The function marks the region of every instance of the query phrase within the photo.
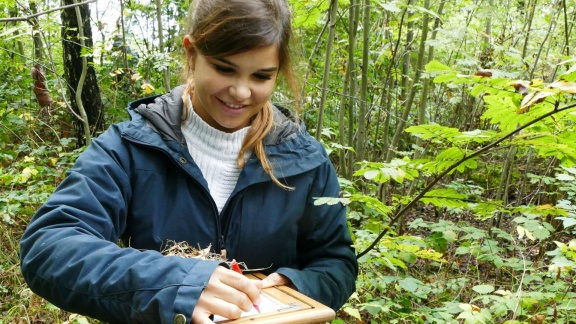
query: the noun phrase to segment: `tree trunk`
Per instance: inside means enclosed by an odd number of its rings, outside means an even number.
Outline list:
[[[339,109],[339,137],[340,145],[344,147],[348,144],[345,120],[346,118],[346,107],[352,107],[353,103],[352,97],[349,95],[350,83],[354,81],[352,78],[355,66],[354,61],[354,56],[356,37],[356,28],[355,19],[357,10],[355,0],[351,0],[349,7],[348,36],[348,55],[343,88]],[[352,165],[347,163],[346,164],[347,151],[341,148],[339,155],[341,170],[341,174],[347,179],[351,179],[352,175]],[[348,109],[348,118],[353,119],[352,109]]]
[[[38,21],[39,20],[35,17],[29,20],[30,23],[34,32],[33,31],[34,53],[34,60],[38,63],[43,63],[43,48],[42,35],[40,31],[40,27]],[[38,13],[37,3],[34,1],[30,1],[30,9],[33,14]]]
[[[527,15],[526,30],[526,35],[525,35],[523,48],[522,55],[522,59],[526,59],[525,58],[527,54],[528,43],[530,39],[531,28],[535,10],[537,0],[532,1],[534,2],[530,1],[529,0],[526,11],[527,9],[526,17]]]
[[[416,69],[414,78],[412,82],[412,90],[410,91],[409,98],[405,101],[402,117],[397,120],[394,136],[390,144],[390,148],[387,152],[386,158],[386,162],[390,162],[392,160],[393,154],[398,148],[406,124],[406,120],[408,119],[415,93],[415,87],[414,87],[419,80],[420,73],[421,73],[423,50],[422,51],[422,55],[419,55],[418,60],[418,65]],[[413,39],[413,21],[409,18],[406,42],[406,49],[404,55],[402,86],[402,98],[405,98],[408,87],[408,75],[410,68],[410,63]],[[413,5],[413,0],[409,0],[408,3],[409,6]],[[426,35],[422,34],[423,42],[425,42]],[[427,34],[428,29],[427,25],[425,29]]]
[[[424,84],[420,99],[420,102],[418,118],[418,124],[422,125],[429,121],[426,120],[426,106],[427,108],[429,90],[431,83],[431,79],[424,80]],[[418,138],[416,144],[418,148],[415,152],[414,158],[417,159],[424,155],[424,148],[422,147],[424,142],[421,138]],[[436,18],[433,30],[430,39],[435,41],[437,33],[437,29],[440,24],[440,18]],[[429,62],[433,59],[434,53],[434,46],[430,45],[428,48],[427,62]],[[445,3],[445,0],[442,0],[439,5],[437,13],[439,17],[441,17]]]
[[[338,0],[332,0],[330,7],[329,20],[329,32],[327,41],[324,65],[324,69],[321,93],[321,99],[318,116],[316,133],[315,136],[317,140],[320,140],[322,132],[323,124],[323,119],[328,88],[328,84],[330,72],[330,67],[333,43],[335,32],[336,23],[338,6]]]
[[[488,13],[486,21],[485,30],[483,41],[481,44],[481,51],[482,53],[480,59],[480,63],[482,68],[486,69],[491,67],[492,57],[493,53],[492,44],[492,11],[494,7],[494,0],[489,0],[488,9],[487,7]]]
[[[83,60],[82,54],[93,46],[90,22],[89,18],[90,14],[88,5],[83,5],[76,7],[79,9],[83,22],[82,30],[84,37],[82,41],[79,37],[79,26],[75,8],[64,9],[61,13],[62,24],[63,26],[62,31],[64,76],[68,85],[68,95],[72,109],[75,115],[74,122],[74,129],[78,142],[78,146],[82,146],[86,144],[86,139],[83,121],[79,117],[80,115],[79,104],[76,99],[76,92],[82,80]],[[100,94],[100,89],[98,85],[95,71],[92,66],[93,61],[92,56],[86,56],[87,68],[83,84],[81,84],[81,104],[84,107],[89,126],[89,133],[94,134],[103,130],[103,107]],[[64,0],[62,5],[70,5],[75,3],[74,0]],[[81,40],[85,45],[85,50],[81,49]]]
[[[357,161],[361,161],[364,160],[366,129],[367,96],[368,80],[369,52],[370,42],[369,43],[370,29],[370,0],[364,0],[363,6],[363,52],[362,75],[359,112],[358,115],[358,129],[356,145]]]

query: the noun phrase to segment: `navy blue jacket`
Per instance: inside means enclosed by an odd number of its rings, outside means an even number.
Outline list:
[[[171,323],[176,315],[183,314],[189,323],[195,304],[219,262],[163,255],[159,253],[169,241],[186,242],[197,248],[211,247],[213,251],[227,250],[228,258],[245,262],[249,268],[264,268],[272,266],[267,273],[276,271],[288,277],[299,291],[335,309],[340,308],[354,290],[357,273],[357,264],[345,217],[345,208],[340,204],[315,206],[316,197],[338,197],[339,187],[335,172],[322,146],[278,109],[275,110],[275,126],[265,139],[265,149],[279,179],[296,190],[286,190],[273,183],[254,154],[247,162],[227,203],[220,214],[210,194],[207,183],[189,153],[180,129],[182,86],[169,94],[132,103],[129,108],[131,121],[113,125],[93,142],[79,158],[65,179],[45,204],[39,209],[26,230],[21,241],[21,268],[25,279],[33,291],[63,309],[113,323]]]

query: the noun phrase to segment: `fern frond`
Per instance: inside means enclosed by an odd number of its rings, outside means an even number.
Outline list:
[[[465,200],[468,196],[457,191],[449,188],[445,188],[441,189],[432,190],[425,194],[421,201],[426,204],[431,204],[438,207],[457,208],[466,209],[470,209],[469,203]]]

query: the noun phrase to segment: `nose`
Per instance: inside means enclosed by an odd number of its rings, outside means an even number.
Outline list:
[[[238,80],[235,84],[231,85],[229,89],[231,96],[239,103],[240,103],[250,98],[251,94],[251,91],[248,83],[242,80]]]

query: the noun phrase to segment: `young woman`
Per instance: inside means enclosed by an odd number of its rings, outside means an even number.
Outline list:
[[[322,146],[309,136],[287,109],[272,105],[269,101],[280,73],[292,84],[289,44],[291,33],[290,13],[286,0],[198,0],[191,7],[191,30],[184,40],[189,75],[187,84],[159,97],[143,99],[129,105],[130,121],[112,126],[86,149],[57,190],[33,218],[21,240],[21,266],[23,274],[32,290],[63,309],[114,323],[211,323],[210,316],[214,314],[234,319],[259,302],[259,292],[263,287],[286,284],[337,310],[354,291],[357,265],[342,205],[314,205],[315,197],[338,197],[339,187],[334,170]],[[227,258],[244,262],[250,268],[264,268],[269,277],[262,281],[249,280],[228,268],[224,262],[161,255],[160,251],[170,242],[185,242],[200,249],[209,248],[215,253],[225,252]],[[122,240],[125,249],[116,244]]]

